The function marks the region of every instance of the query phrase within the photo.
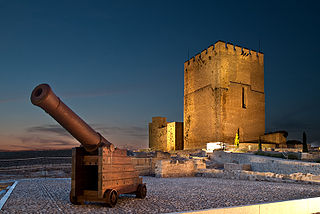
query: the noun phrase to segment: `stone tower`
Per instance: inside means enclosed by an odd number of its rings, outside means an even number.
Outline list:
[[[264,83],[264,57],[263,53],[254,51],[227,43],[218,40],[215,44],[184,63],[184,149],[205,148],[207,142],[217,142],[219,141],[233,144],[236,133],[238,133],[240,138],[240,142],[245,142],[256,141],[265,131],[265,106]]]
[[[172,122],[168,123],[165,117],[153,117],[151,123],[149,123],[149,148],[151,148],[155,150],[167,151],[182,150],[183,148],[183,123],[181,122]]]

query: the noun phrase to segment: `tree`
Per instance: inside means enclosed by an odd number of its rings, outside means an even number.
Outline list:
[[[262,151],[262,145],[260,137],[258,141],[259,145],[259,149],[258,147],[259,151]]]
[[[307,143],[306,134],[307,133],[303,132],[303,152],[308,152],[308,148]]]
[[[234,139],[234,144],[236,148],[239,148],[239,137],[238,133],[236,133],[235,140]]]

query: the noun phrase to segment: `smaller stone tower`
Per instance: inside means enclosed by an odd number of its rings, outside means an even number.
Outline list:
[[[161,151],[167,150],[167,144],[166,146],[167,136],[167,122],[165,117],[152,117],[152,123],[149,123],[149,148],[151,148],[157,150],[163,150]]]
[[[181,122],[175,122],[167,123],[166,118],[164,117],[153,117],[152,119],[152,123],[149,123],[149,148],[151,148],[155,150],[167,151],[182,150],[183,148],[183,123]]]

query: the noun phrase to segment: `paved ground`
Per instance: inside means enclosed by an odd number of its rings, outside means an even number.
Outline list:
[[[72,205],[69,201],[70,179],[58,179],[48,178],[25,180],[21,180],[0,212],[7,213],[110,213],[162,213],[213,208],[231,206],[244,205],[285,200],[296,199],[320,196],[320,189],[319,185],[310,185],[283,183],[261,182],[256,181],[230,180],[211,178],[192,177],[188,178],[164,178],[144,177],[144,182],[147,182],[148,193],[146,199],[138,199],[127,195],[120,197],[117,206],[113,208],[104,207],[99,204],[91,204],[80,206]]]

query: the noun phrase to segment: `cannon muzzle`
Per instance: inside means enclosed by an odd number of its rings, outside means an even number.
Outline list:
[[[92,152],[96,150],[100,146],[107,146],[110,150],[114,151],[114,145],[107,140],[101,135],[95,131],[85,122],[67,106],[55,95],[51,88],[48,84],[40,84],[32,90],[31,98],[31,102],[35,105],[40,107],[48,113],[52,117],[63,127],[75,138],[79,141],[88,152]]]

